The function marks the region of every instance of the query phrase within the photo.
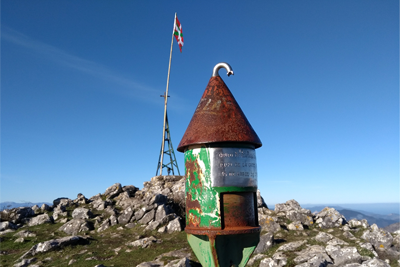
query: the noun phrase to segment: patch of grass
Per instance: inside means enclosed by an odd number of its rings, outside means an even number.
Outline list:
[[[372,258],[376,257],[375,256],[371,251],[365,248],[364,248],[357,246],[357,250],[361,256],[368,256]]]
[[[59,250],[35,255],[36,260],[36,264],[42,262],[40,266],[58,266],[63,267],[67,266],[71,259],[76,260],[73,266],[84,266],[92,267],[101,263],[107,266],[135,266],[146,261],[152,261],[161,254],[172,251],[184,248],[191,252],[191,250],[187,241],[185,232],[181,232],[169,234],[162,234],[155,231],[150,231],[144,232],[144,228],[138,225],[130,229],[116,230],[121,225],[115,225],[104,231],[99,233],[93,231],[89,233],[77,233],[83,236],[90,233],[89,244],[83,245],[68,246]],[[56,230],[63,224],[48,224],[22,228],[15,232],[6,234],[1,237],[0,250],[5,252],[1,255],[0,264],[1,267],[13,266],[19,258],[33,246],[41,242],[61,237],[68,236],[64,233]],[[158,239],[162,239],[163,243],[153,243],[150,247],[146,248],[131,247],[125,244],[147,236],[153,236]],[[16,233],[23,230],[28,230],[36,234],[36,237],[31,237],[25,238],[25,242],[21,243],[13,243],[18,238],[13,236]],[[193,253],[190,259],[194,265],[197,261]],[[165,263],[174,258],[164,258]],[[120,248],[119,252],[115,252],[116,248]],[[51,258],[51,260],[46,262],[46,258]],[[92,257],[95,259],[87,260]]]

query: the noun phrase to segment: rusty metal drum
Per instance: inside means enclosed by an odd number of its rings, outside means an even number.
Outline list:
[[[256,148],[261,147],[261,142],[230,91],[217,72],[221,68],[227,68],[228,76],[234,73],[228,63],[220,63],[215,66],[212,76],[200,101],[185,133],[178,147],[178,151],[185,152],[186,199],[186,226],[185,230],[188,235],[188,241],[200,262],[204,266],[245,266],[250,256],[259,242],[260,227],[258,223],[257,201],[256,196],[258,179],[257,174]]]

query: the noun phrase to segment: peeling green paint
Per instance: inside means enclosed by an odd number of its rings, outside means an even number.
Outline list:
[[[219,202],[219,192],[211,186],[211,169],[209,151],[207,147],[202,147],[185,151],[186,179],[186,201],[187,205],[186,214],[186,224],[199,227],[216,228],[221,228],[221,222]]]

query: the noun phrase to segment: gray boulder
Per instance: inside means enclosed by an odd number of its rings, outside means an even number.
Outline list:
[[[285,244],[279,247],[277,251],[293,251],[297,249],[303,245],[307,243],[306,239],[301,241],[296,241],[288,243]]]
[[[28,218],[28,226],[32,226],[39,225],[47,223],[54,223],[53,217],[48,215],[49,214],[40,214],[42,215],[37,215],[37,216],[32,218]]]
[[[260,236],[260,240],[254,252],[254,254],[258,254],[266,252],[267,250],[271,248],[274,243],[274,237],[273,233],[268,233]]]
[[[89,202],[89,200],[82,194],[80,192],[77,196],[77,197],[73,202],[79,205],[82,204],[88,204]]]
[[[300,266],[325,266],[329,263],[331,263],[331,261],[330,257],[326,254],[324,246],[314,245],[304,249],[299,252],[295,252],[298,256],[293,261],[297,264],[304,264]]]
[[[62,231],[70,235],[75,235],[80,232],[84,232],[88,231],[93,230],[93,228],[91,224],[90,224],[86,221],[82,219],[73,219],[63,225],[58,229],[58,231]]]
[[[118,224],[118,220],[116,216],[115,215],[111,215],[109,219],[110,221],[111,226],[117,225]]]
[[[20,208],[16,208],[9,210],[3,210],[1,213],[1,221],[8,221],[15,224],[22,223],[24,219],[34,216],[35,214],[34,210],[30,207],[18,207]]]
[[[158,261],[152,261],[150,262],[145,262],[141,263],[135,267],[159,267],[164,266],[164,262]]]
[[[181,220],[183,220],[179,217],[177,217],[177,218],[169,222],[166,229],[167,233],[169,233],[178,232],[183,230]]]
[[[71,200],[70,199],[65,197],[60,197],[62,198],[58,198],[54,200],[53,201],[53,207],[55,207],[59,205],[60,204],[65,204],[62,206],[66,206],[64,205],[71,202]]]
[[[348,221],[348,225],[352,228],[362,227],[364,228],[368,228],[369,226],[369,225],[366,219],[359,220],[355,219],[352,219]]]
[[[87,239],[81,236],[68,236],[63,238],[48,240],[50,241],[41,242],[35,245],[28,251],[21,256],[20,259],[22,259],[28,256],[33,256],[37,254],[51,251],[62,248],[66,246],[81,244],[87,244]]]
[[[190,260],[186,257],[184,258],[170,261],[167,265],[164,266],[166,267],[191,267],[192,265],[190,264]]]
[[[131,219],[134,214],[134,210],[130,207],[128,207],[128,208],[124,210],[118,218],[118,221],[119,223],[124,225],[128,223]]]
[[[155,216],[155,221],[160,221],[166,216],[169,214],[173,213],[173,209],[168,205],[163,204],[159,206],[158,205]]]
[[[316,224],[321,228],[330,228],[339,227],[345,224],[346,220],[344,216],[339,213],[338,211],[333,208],[326,207],[323,210],[316,214]]]
[[[153,220],[155,215],[155,211],[153,210],[151,210],[145,214],[144,215],[138,222],[141,224],[146,224]]]
[[[44,202],[41,206],[41,208],[40,208],[42,212],[47,211],[51,211],[52,209],[50,206],[45,203]]]
[[[85,220],[89,219],[93,217],[93,214],[89,209],[85,208],[75,208],[72,213],[72,217],[75,219],[81,219]]]
[[[272,216],[259,214],[259,224],[262,228],[263,231],[275,233],[282,229],[281,228],[280,224],[277,222],[277,218]]]
[[[264,258],[260,263],[259,267],[281,267],[278,263],[271,258]]]
[[[260,190],[257,190],[257,208],[264,208],[268,209],[268,207],[263,198],[261,195]]]
[[[285,217],[292,221],[299,221],[304,225],[311,225],[314,223],[313,218],[313,216],[310,210],[301,208],[300,204],[295,200],[293,199],[291,200],[290,200],[285,203],[276,204],[275,207],[275,212],[277,213],[281,213],[285,214]]]
[[[115,183],[115,184],[107,188],[103,195],[107,196],[106,197],[111,199],[117,196],[121,193],[123,192],[122,188],[120,183]]]
[[[125,245],[130,246],[146,248],[150,247],[152,243],[160,243],[163,241],[152,236],[149,237],[144,238],[131,242],[129,242]]]
[[[340,266],[345,264],[356,263],[361,263],[361,255],[360,255],[355,247],[346,247],[342,248],[338,246],[328,245],[325,249],[327,254],[333,259],[335,265]]]
[[[304,230],[304,228],[301,222],[302,221],[295,221],[291,223],[287,226],[288,230],[300,231]]]
[[[127,193],[129,197],[135,197],[135,193],[139,190],[138,188],[132,185],[126,185],[128,186],[123,186],[122,190]]]
[[[22,267],[33,266],[30,264],[34,262],[38,259],[34,258],[29,258],[31,259],[23,259],[19,262],[13,265],[13,267]]]
[[[97,230],[97,232],[101,232],[109,228],[111,225],[110,219],[109,218],[103,221],[103,222]]]
[[[363,262],[361,266],[364,267],[390,267],[390,265],[384,261],[377,258],[373,258],[373,259],[368,260],[364,262]]]
[[[12,229],[14,230],[18,228],[17,225],[14,224],[10,222],[6,221],[2,222],[0,222],[0,231],[3,231],[8,229]]]

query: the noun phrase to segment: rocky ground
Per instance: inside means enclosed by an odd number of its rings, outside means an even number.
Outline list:
[[[187,243],[184,231],[184,198],[185,182],[183,176],[157,176],[144,183],[144,188],[140,190],[134,186],[122,186],[118,183],[107,188],[104,193],[88,198],[79,193],[76,199],[59,198],[53,201],[53,206],[45,205],[5,210],[0,213],[0,238],[1,266],[109,266],[200,266]],[[395,230],[391,233],[374,225],[369,225],[367,221],[353,219],[349,221],[335,209],[328,207],[313,215],[310,210],[304,209],[294,200],[276,205],[274,211],[269,209],[258,191],[259,222],[262,227],[261,240],[247,266],[305,266],[400,266],[400,229]]]

